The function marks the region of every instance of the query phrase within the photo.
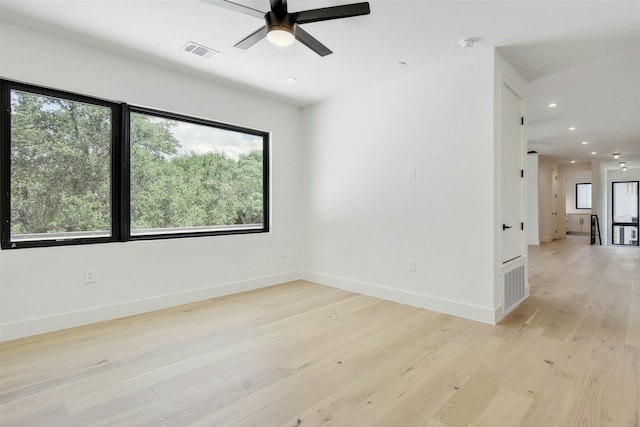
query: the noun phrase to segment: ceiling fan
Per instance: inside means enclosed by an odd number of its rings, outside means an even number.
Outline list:
[[[271,43],[281,46],[287,46],[297,40],[321,56],[329,55],[333,52],[300,27],[301,24],[337,19],[370,14],[369,2],[357,3],[288,13],[287,0],[269,0],[271,9],[269,12],[264,12],[236,3],[226,0],[201,0],[206,3],[254,16],[265,20],[265,25],[254,32],[233,46],[243,49],[247,49],[266,37]]]

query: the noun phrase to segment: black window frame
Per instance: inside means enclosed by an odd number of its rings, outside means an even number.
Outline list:
[[[76,93],[8,80],[0,78],[0,234],[0,249],[11,249],[121,242],[144,240],[153,240],[224,235],[265,233],[270,232],[270,132],[258,130],[197,117],[113,101]],[[262,170],[263,186],[263,223],[261,228],[211,230],[205,231],[131,235],[130,222],[130,147],[129,120],[131,112],[147,114],[173,120],[178,120],[263,137],[263,166]],[[16,241],[11,240],[11,95],[12,90],[27,92],[34,94],[107,107],[111,109],[112,119],[111,152],[111,235],[102,237],[88,237]]]
[[[43,247],[113,242],[120,241],[122,226],[119,213],[121,209],[121,199],[114,196],[115,189],[121,185],[121,150],[117,148],[121,137],[122,125],[119,105],[114,102],[65,91],[5,80],[0,80],[0,104],[2,108],[0,115],[0,209],[1,249],[13,249],[27,247]],[[105,107],[111,109],[111,148],[110,152],[111,162],[111,235],[100,237],[87,237],[17,241],[11,242],[11,206],[10,202],[11,186],[11,94],[13,90],[39,95]]]
[[[260,233],[269,232],[269,160],[269,133],[257,130],[212,121],[200,118],[151,108],[127,105],[125,109],[125,123],[130,124],[129,118],[131,113],[144,114],[170,120],[175,120],[237,132],[263,137],[263,183],[263,227],[250,229],[229,229],[206,231],[185,232],[131,235],[130,218],[130,191],[131,187],[129,181],[131,168],[130,161],[130,142],[129,133],[126,134],[126,146],[124,151],[126,154],[125,165],[127,173],[124,179],[126,183],[126,210],[123,214],[127,225],[123,231],[126,235],[127,240],[151,240],[168,238],[199,237],[215,235],[227,235]]]
[[[585,210],[591,210],[592,208],[592,204],[588,207],[580,207],[578,203],[578,196],[579,192],[578,190],[579,186],[584,185],[589,185],[591,190],[592,188],[592,183],[576,183],[575,186],[575,202],[576,210],[580,209]]]

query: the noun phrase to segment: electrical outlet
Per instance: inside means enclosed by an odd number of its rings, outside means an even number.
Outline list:
[[[410,169],[408,172],[408,180],[411,181],[415,181],[416,177],[416,170],[414,169]]]
[[[96,282],[95,271],[91,269],[86,269],[88,270],[84,270],[84,283],[87,284],[95,283]]]
[[[283,248],[281,250],[281,257],[286,257],[286,250],[287,249]]]
[[[414,259],[410,259],[409,262],[409,271],[411,272],[415,272],[416,270],[416,261]]]

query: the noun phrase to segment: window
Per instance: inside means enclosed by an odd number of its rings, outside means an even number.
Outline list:
[[[3,101],[10,106],[2,110],[9,112],[2,119],[2,226],[3,246],[16,247],[19,243],[30,242],[34,245],[70,241],[109,241],[114,239],[117,226],[113,213],[117,207],[112,198],[114,158],[112,148],[116,132],[115,104],[50,90],[35,90],[22,84],[3,88]],[[9,198],[3,196],[10,193]]]
[[[1,188],[0,205],[2,248],[11,248],[225,234],[268,232],[268,133],[164,112],[139,108],[74,94],[1,80],[2,88],[0,134]]]
[[[131,236],[179,233],[195,233],[211,231],[244,230],[261,230],[264,226],[265,207],[264,192],[264,134],[217,126],[207,122],[156,112],[132,109],[130,114],[131,132],[130,138],[131,152]]]
[[[612,243],[615,245],[628,245],[639,246],[638,236],[639,222],[638,213],[640,209],[638,191],[639,181],[627,181],[625,182],[612,182]]]
[[[576,209],[592,209],[592,183],[576,183]]]

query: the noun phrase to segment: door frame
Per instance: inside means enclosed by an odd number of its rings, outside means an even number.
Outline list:
[[[502,266],[521,259],[526,259],[528,240],[525,233],[526,227],[526,223],[527,191],[524,176],[526,168],[526,158],[527,154],[525,137],[526,133],[526,127],[524,97],[517,88],[517,86],[511,83],[509,79],[502,75],[499,97],[500,100],[498,112],[502,110],[502,98],[504,90],[508,90],[520,99],[520,113],[522,120],[520,130],[520,139],[522,146],[520,163],[520,167],[522,174],[519,181],[521,198],[520,199],[520,208],[521,218],[518,224],[511,224],[521,235],[521,243],[520,254],[518,257],[507,260],[503,260],[502,244],[498,244],[498,263]],[[501,183],[503,178],[502,163],[502,158],[503,128],[502,117],[500,117],[498,129],[499,135],[499,146],[497,147],[499,163],[497,168],[498,187],[501,191]],[[502,213],[503,194],[499,190],[499,202],[497,206],[498,218],[498,241],[501,242],[503,233],[502,226],[505,222]]]
[[[615,184],[636,183],[638,188],[637,202],[638,206],[637,207],[638,213],[640,213],[640,181],[636,180],[629,180],[625,181],[612,181],[611,192],[611,244],[614,246],[640,246],[640,239],[637,238],[638,237],[636,234],[636,245],[629,245],[622,243],[613,243],[614,232],[615,226],[636,226],[636,233],[640,233],[640,216],[636,218],[636,222],[615,222],[615,192],[614,190]]]

